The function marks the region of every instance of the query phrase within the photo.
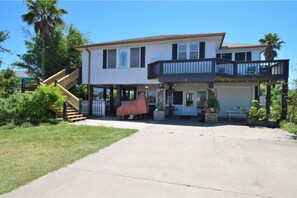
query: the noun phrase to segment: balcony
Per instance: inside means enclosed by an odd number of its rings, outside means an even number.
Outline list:
[[[227,79],[232,80],[253,80],[257,81],[262,80],[262,81],[283,79],[287,80],[288,76],[289,64],[289,60],[258,61],[230,61],[219,59],[212,58],[214,59],[206,59],[184,60],[164,60],[155,62],[148,65],[148,79],[156,79],[158,78],[160,82],[207,82],[211,81]]]

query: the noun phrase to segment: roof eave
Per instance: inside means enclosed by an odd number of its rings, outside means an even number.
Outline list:
[[[201,34],[192,35],[178,36],[174,36],[166,38],[159,38],[145,39],[141,39],[133,41],[129,40],[124,40],[117,42],[109,42],[93,44],[84,45],[78,46],[73,47],[78,50],[82,50],[86,48],[93,47],[109,46],[116,45],[130,44],[143,43],[155,42],[162,41],[167,41],[185,39],[189,39],[198,38],[209,37],[222,36],[221,45],[220,45],[221,47],[226,33],[225,32],[223,33],[219,33]]]

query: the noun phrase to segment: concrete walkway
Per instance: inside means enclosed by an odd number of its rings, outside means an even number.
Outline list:
[[[279,129],[257,128],[252,128],[245,126],[234,126],[230,125],[218,126],[186,126],[179,122],[173,125],[150,122],[100,120],[88,120],[76,124],[84,124],[99,125],[140,129],[139,132],[108,147],[97,153],[88,156],[68,166],[51,173],[5,195],[2,197],[297,197],[297,141],[292,139],[292,135]]]

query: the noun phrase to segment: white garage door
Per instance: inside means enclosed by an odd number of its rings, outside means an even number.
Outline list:
[[[220,111],[219,116],[222,117],[226,117],[226,111],[235,109],[239,106],[248,109],[250,108],[253,94],[253,87],[225,87],[223,88],[217,88],[217,97],[220,102]]]

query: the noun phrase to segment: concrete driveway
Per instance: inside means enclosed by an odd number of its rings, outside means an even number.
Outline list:
[[[234,126],[230,125],[218,126],[186,126],[178,123],[174,125],[128,121],[111,121],[87,120],[78,124],[86,124],[136,128],[140,129],[139,132],[108,147],[97,153],[88,156],[68,166],[51,173],[5,195],[2,197],[297,197],[297,141],[292,139],[292,135],[279,129],[257,128],[252,128],[245,126]]]

